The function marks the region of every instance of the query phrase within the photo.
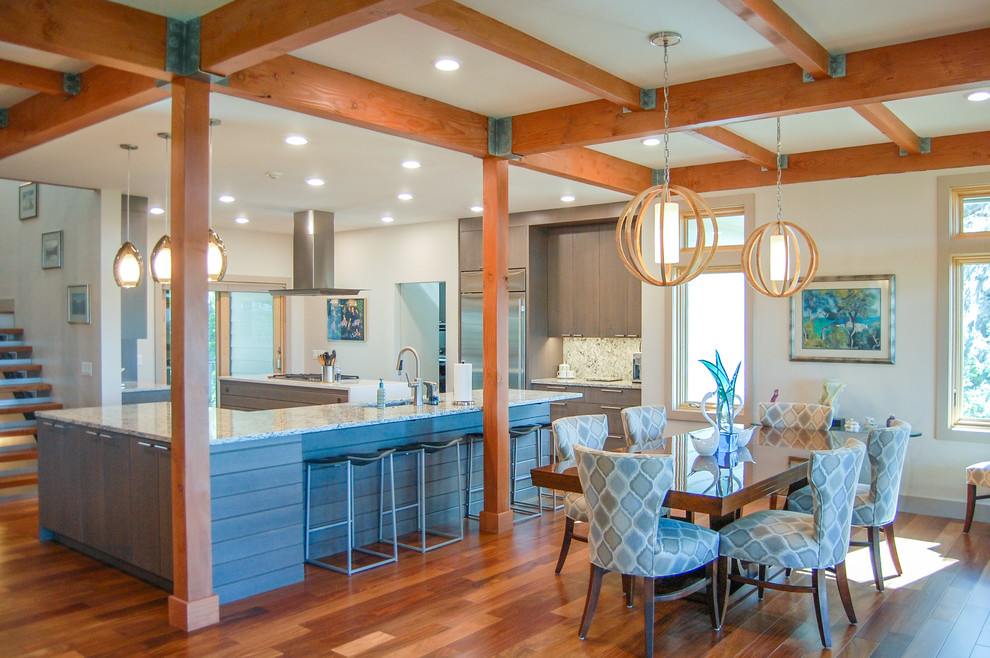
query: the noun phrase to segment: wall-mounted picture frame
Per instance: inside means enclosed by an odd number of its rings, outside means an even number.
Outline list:
[[[19,219],[24,220],[38,217],[39,207],[38,183],[32,182],[21,184],[18,189],[19,209]]]
[[[89,284],[67,285],[67,320],[69,324],[90,324],[90,297]]]
[[[816,277],[807,287],[791,298],[791,340],[790,361],[801,361],[894,364],[895,351],[895,277],[891,274],[821,277]]]
[[[43,269],[54,269],[62,267],[62,230],[47,232],[42,234],[41,241],[42,254],[41,257]]]
[[[328,330],[327,336],[328,340],[354,341],[365,341],[367,324],[366,305],[366,298],[347,297],[349,298],[330,298],[327,302]]]

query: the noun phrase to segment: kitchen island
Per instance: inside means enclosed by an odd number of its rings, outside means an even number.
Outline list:
[[[214,590],[224,603],[303,580],[303,460],[312,458],[367,452],[428,440],[438,441],[482,430],[482,393],[476,390],[472,406],[454,404],[451,394],[442,394],[438,405],[375,407],[373,403],[351,403],[248,412],[211,408],[209,429]],[[40,539],[58,541],[164,588],[171,589],[171,493],[170,450],[171,409],[168,403],[63,410],[39,413],[38,456]],[[452,459],[430,466],[427,506],[438,520],[460,522],[461,511],[456,504],[456,462]],[[510,424],[548,422],[550,402],[575,397],[570,393],[509,390]],[[365,474],[358,483],[359,507],[369,510],[377,504],[377,474]],[[411,465],[396,459],[396,495],[404,500],[411,496]],[[371,541],[377,530],[377,513],[357,517],[359,543]],[[314,514],[339,513],[342,506],[328,486],[328,499]],[[322,554],[337,552],[343,536],[327,538]],[[412,515],[400,517],[400,533],[410,530]],[[372,505],[361,497],[376,497]]]

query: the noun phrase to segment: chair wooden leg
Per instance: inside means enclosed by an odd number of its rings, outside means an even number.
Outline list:
[[[879,549],[879,528],[874,526],[867,527],[868,541],[868,547],[874,576],[875,586],[878,591],[883,591],[884,589]]]
[[[565,523],[564,535],[563,535],[561,547],[555,570],[555,574],[560,574],[565,562],[569,549],[574,529],[575,520],[567,516]]]
[[[767,567],[763,564],[758,564],[758,579],[761,581],[766,581],[766,575]],[[759,585],[757,589],[758,596],[758,600],[763,600],[765,591],[765,588]]]
[[[719,578],[716,572],[716,560],[708,563],[705,569],[708,582],[707,594],[711,620],[713,628],[717,631],[721,630],[721,619],[720,610],[721,600],[719,594]]]
[[[588,592],[580,629],[579,634],[580,639],[585,639],[591,624],[597,604],[601,588],[602,577],[608,571],[591,563]]]
[[[975,511],[976,497],[977,486],[969,483],[967,491],[967,508],[963,531],[965,533],[969,533],[972,523]]]
[[[892,522],[882,527],[884,532],[889,550],[895,570],[898,576],[902,575],[903,572],[900,563],[896,547],[894,525]]]
[[[633,608],[635,582],[634,577],[623,573],[622,580],[623,592],[625,596],[625,600],[627,608]]]
[[[856,624],[857,622],[849,588],[846,569],[844,561],[835,566],[836,581],[837,587],[847,618],[851,624]]]
[[[726,614],[729,586],[729,558],[720,555],[717,561],[717,571],[716,576],[718,583],[717,595],[719,600],[717,605],[720,612],[720,622],[723,624]]]
[[[654,628],[655,606],[655,578],[649,577],[644,577],[644,622],[645,644],[645,656],[648,658],[652,657],[654,653]]]
[[[819,631],[821,640],[825,648],[830,648],[831,642],[828,615],[827,594],[825,576],[825,569],[813,569],[812,574],[812,583],[814,603]]]

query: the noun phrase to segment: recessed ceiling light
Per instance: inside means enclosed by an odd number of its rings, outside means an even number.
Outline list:
[[[236,198],[230,195],[222,195],[218,197],[218,200],[223,203],[232,203]]]
[[[649,137],[642,140],[642,144],[649,146],[656,146],[660,144],[662,140],[657,137]]]
[[[153,215],[160,215],[165,213],[164,209],[160,207],[156,206],[149,209],[149,213]]]
[[[381,216],[381,221],[385,223],[390,223],[394,221],[394,218],[390,216],[383,216],[382,218]]]
[[[483,212],[483,206],[478,205],[474,205],[470,207],[470,211],[473,212]]]
[[[990,91],[982,90],[974,91],[967,95],[967,99],[970,101],[979,102],[990,100]]]
[[[311,186],[321,186],[325,184],[324,180],[320,178],[313,177],[306,179],[306,183]]]
[[[413,199],[413,195],[409,193],[398,193],[397,198],[401,200],[406,201]]]
[[[419,162],[415,160],[407,160],[402,163],[402,167],[409,169],[415,169],[421,166]]]
[[[284,138],[285,143],[292,145],[304,145],[308,143],[308,139],[303,136],[299,135],[289,135]]]
[[[564,195],[560,197],[560,200],[564,202],[571,202],[575,201],[575,197],[572,195]]]
[[[248,218],[244,216],[238,216],[234,218],[234,222],[238,224],[245,224],[249,222]]]
[[[451,71],[455,71],[459,69],[460,65],[458,61],[451,58],[441,58],[434,61],[434,67],[439,70],[447,72]]]

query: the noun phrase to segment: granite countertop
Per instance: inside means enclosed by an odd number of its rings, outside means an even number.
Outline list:
[[[483,395],[481,390],[475,390],[472,395],[474,404],[469,406],[453,404],[453,393],[441,394],[439,405],[407,405],[387,407],[382,410],[366,403],[351,403],[309,406],[274,410],[244,411],[209,408],[210,444],[220,444],[351,427],[367,426],[476,411],[482,409]],[[92,428],[120,432],[147,439],[169,442],[171,434],[171,403],[163,402],[120,406],[96,407],[37,412],[39,418],[70,423]],[[509,407],[577,398],[581,395],[573,393],[509,389]]]
[[[637,382],[635,383],[627,379],[607,382],[591,380],[579,377],[565,379],[555,378],[550,378],[534,379],[530,382],[534,384],[568,386],[582,386],[587,387],[641,389],[641,383]]]

